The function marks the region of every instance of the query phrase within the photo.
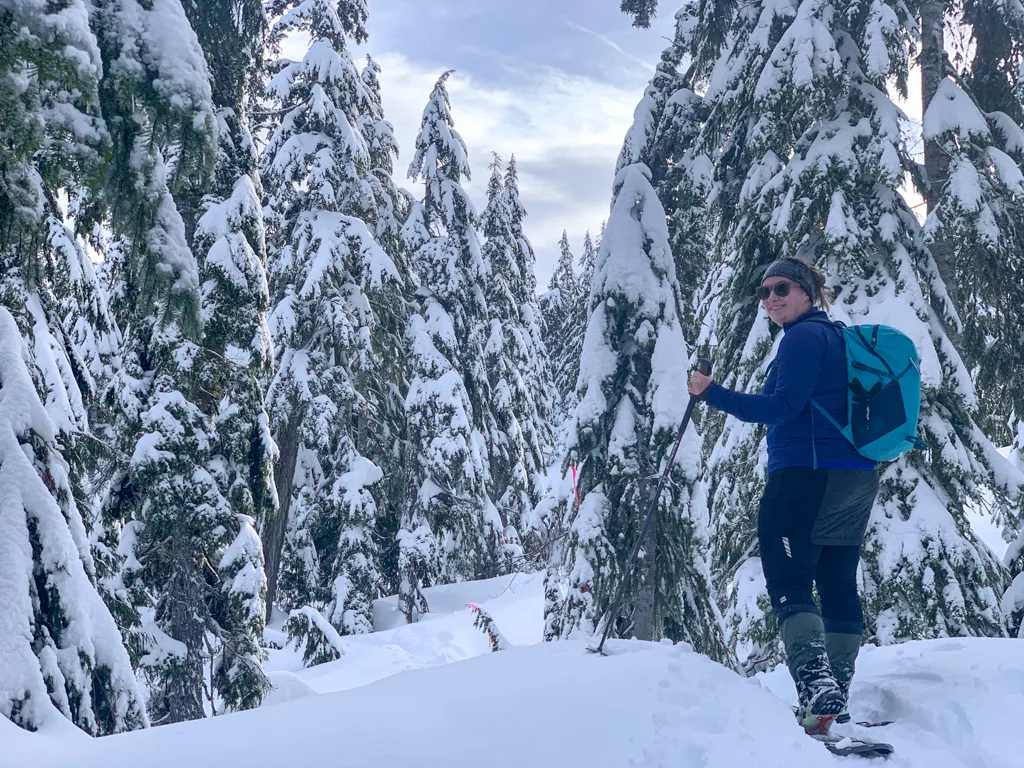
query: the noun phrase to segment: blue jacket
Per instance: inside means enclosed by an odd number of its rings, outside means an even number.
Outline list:
[[[785,333],[760,395],[740,393],[713,383],[706,393],[706,404],[746,422],[767,424],[768,472],[788,467],[813,467],[815,450],[818,468],[838,468],[875,469],[876,463],[860,456],[849,442],[810,404],[811,397],[841,425],[847,424],[847,365],[844,339],[836,329],[820,322],[801,322],[811,318],[829,319],[825,312],[814,307],[795,321],[784,325]]]

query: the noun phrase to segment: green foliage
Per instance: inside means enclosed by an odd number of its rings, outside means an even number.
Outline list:
[[[658,0],[621,0],[620,9],[623,13],[633,17],[633,26],[640,28],[649,28],[656,14],[658,7]]]

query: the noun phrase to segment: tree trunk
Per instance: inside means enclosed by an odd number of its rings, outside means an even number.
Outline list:
[[[169,546],[170,572],[156,607],[156,624],[171,638],[185,647],[185,656],[172,656],[159,665],[156,681],[151,681],[151,696],[150,709],[155,724],[161,725],[202,719],[206,716],[203,702],[205,625],[208,615],[206,596],[210,589],[197,571],[193,541],[188,530],[178,529],[165,546]]]
[[[657,552],[658,526],[657,511],[652,513],[650,525],[644,539],[641,551],[642,555],[635,564],[638,588],[633,616],[633,634],[638,640],[655,641],[655,608],[657,589]],[[640,494],[640,498],[647,499],[648,506],[656,488],[656,482],[649,480],[641,486],[646,485],[646,492]],[[634,574],[623,574],[625,579],[634,578]],[[642,515],[646,513],[647,508],[636,511]]]
[[[299,442],[300,412],[294,411],[281,434],[276,437],[280,452],[279,459],[275,468],[275,480],[279,498],[279,507],[276,514],[266,522],[262,536],[267,582],[266,609],[268,622],[271,617],[276,596],[282,554],[287,528]]]
[[[922,46],[921,59],[922,81],[922,115],[927,111],[945,75],[944,26],[946,0],[926,0],[921,7]],[[926,194],[927,209],[930,214],[937,206],[948,180],[949,168],[949,156],[935,139],[924,141],[925,167],[928,179]],[[931,246],[931,251],[953,305],[959,309],[957,299],[957,284],[953,249],[949,241],[940,236]]]

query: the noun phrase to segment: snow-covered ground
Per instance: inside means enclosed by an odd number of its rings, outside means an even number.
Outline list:
[[[348,653],[336,662],[304,671],[294,649],[273,650],[269,667],[277,689],[265,706],[255,711],[97,740],[78,735],[70,728],[29,735],[0,717],[0,765],[40,768],[235,768],[471,768],[724,768],[828,766],[861,758],[835,758],[800,732],[788,707],[795,695],[785,669],[747,680],[680,645],[612,641],[607,658],[591,655],[578,643],[541,644],[542,577],[521,576],[438,588],[428,592],[432,613],[418,625],[406,627],[395,613],[395,600],[378,601],[375,620],[384,630],[367,637],[346,638]],[[893,725],[868,731],[849,725],[851,731],[892,743],[897,751],[889,765],[940,768],[1008,768],[1021,764],[1024,748],[1018,730],[1024,722],[1024,645],[1018,640],[951,639],[865,649],[851,696],[855,720],[896,720]],[[467,602],[483,605],[516,648],[488,654],[486,638],[475,628]],[[278,643],[282,637],[271,628],[267,640]]]

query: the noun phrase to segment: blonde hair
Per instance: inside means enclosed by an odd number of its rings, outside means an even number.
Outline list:
[[[815,290],[815,294],[812,298],[812,305],[816,304],[823,310],[827,312],[830,308],[834,300],[834,292],[832,288],[826,285],[827,279],[823,271],[814,265],[808,264],[808,267],[811,273]]]

